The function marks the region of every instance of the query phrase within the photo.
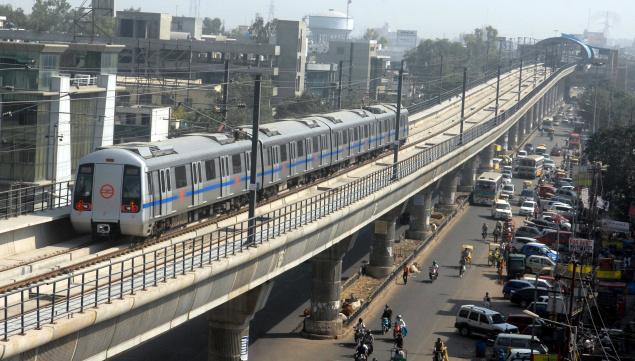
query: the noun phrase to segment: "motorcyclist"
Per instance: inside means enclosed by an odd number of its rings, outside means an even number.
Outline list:
[[[371,330],[367,330],[365,335],[364,336],[362,343],[367,345],[368,347],[368,355],[372,354],[373,353],[374,345],[374,337],[372,334]]]
[[[487,235],[488,231],[488,227],[486,223],[483,223],[482,228],[482,233],[484,239]]]
[[[356,350],[356,356],[363,355],[366,357],[369,355],[369,346],[362,342],[360,342]]]
[[[394,340],[395,348],[399,349],[403,349],[404,343],[404,339],[402,334],[400,333],[399,333],[395,336]]]
[[[358,322],[355,327],[356,331],[365,331],[366,326],[365,325],[362,318],[359,318]]]
[[[459,274],[462,278],[463,273],[464,275],[466,265],[466,261],[465,257],[461,257],[460,262],[459,270]]]
[[[390,321],[392,321],[392,317],[393,311],[389,306],[390,305],[385,305],[385,307],[381,317],[383,318],[387,318]]]

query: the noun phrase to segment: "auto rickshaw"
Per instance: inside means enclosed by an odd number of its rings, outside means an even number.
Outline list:
[[[524,180],[526,181],[523,181],[523,189],[532,189],[533,187],[533,182],[528,180]]]
[[[463,244],[462,246],[461,244],[461,258],[465,258],[467,264],[471,266],[472,262],[472,256],[474,248],[472,245],[467,244]]]
[[[488,266],[490,266],[495,265],[497,260],[500,256],[500,246],[498,243],[490,242],[488,244],[489,249],[488,254]]]

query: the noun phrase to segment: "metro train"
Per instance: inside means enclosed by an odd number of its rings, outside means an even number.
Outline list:
[[[73,194],[71,221],[76,231],[83,233],[91,233],[95,239],[119,235],[146,237],[160,234],[168,229],[237,208],[247,203],[250,169],[251,127],[245,126],[235,129],[233,134],[215,133],[196,133],[156,142],[120,144],[101,148],[80,159]],[[257,188],[260,195],[269,196],[292,186],[309,182],[332,173],[352,163],[377,156],[394,142],[396,114],[396,104],[380,104],[357,109],[347,110],[264,124],[260,128],[257,161]],[[408,135],[408,114],[406,109],[401,110],[399,140],[403,145]]]

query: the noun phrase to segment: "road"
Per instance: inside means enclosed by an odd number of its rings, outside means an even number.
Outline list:
[[[469,206],[461,213],[420,256],[417,261],[426,268],[434,259],[441,264],[440,277],[435,283],[428,283],[427,275],[418,275],[406,285],[401,284],[401,280],[387,289],[367,310],[364,317],[368,325],[374,328],[379,328],[379,317],[384,304],[390,304],[396,313],[403,314],[410,330],[405,345],[409,354],[409,360],[430,360],[433,341],[438,337],[447,341],[451,359],[470,359],[473,353],[475,340],[458,335],[453,327],[454,317],[459,307],[464,304],[481,304],[486,291],[492,296],[492,307],[504,314],[520,312],[519,308],[512,307],[502,298],[501,287],[495,282],[496,275],[493,267],[487,267],[487,245],[479,240],[481,225],[486,221],[493,230],[494,222],[490,217],[490,208]],[[271,295],[264,309],[255,315],[250,332],[253,342],[249,348],[250,359],[266,361],[295,360],[351,360],[353,352],[352,337],[350,333],[341,339],[317,341],[304,339],[297,332],[301,319],[299,315],[309,306],[310,282],[310,264],[305,263],[276,278]],[[207,360],[207,320],[204,315],[113,359],[118,361],[139,360]],[[364,233],[353,249],[344,258],[344,277],[359,269],[359,262],[366,259],[371,235]],[[464,243],[472,243],[475,247],[474,264],[463,278],[458,277],[459,246]],[[392,344],[388,338],[378,335],[374,357],[380,361],[387,360]],[[564,144],[565,128],[559,128],[553,142],[538,134],[531,142],[535,144],[545,143],[550,150],[552,143]],[[522,179],[513,179],[518,194],[522,188]],[[514,214],[518,213],[515,205]]]

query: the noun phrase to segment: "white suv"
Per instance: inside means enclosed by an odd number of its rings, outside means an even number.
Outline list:
[[[494,219],[498,219],[511,220],[512,218],[512,213],[510,204],[506,201],[501,200],[496,200],[492,207],[491,215]]]
[[[506,323],[504,318],[500,313],[486,308],[473,305],[462,305],[455,319],[455,326],[461,335],[468,336],[472,333],[481,334],[490,337],[496,336],[500,333],[512,333],[516,334],[520,332],[517,327],[508,323]]]

